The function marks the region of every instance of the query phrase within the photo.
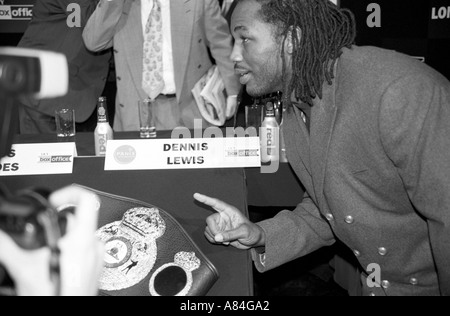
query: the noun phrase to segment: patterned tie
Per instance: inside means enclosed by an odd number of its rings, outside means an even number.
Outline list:
[[[147,22],[144,35],[143,56],[143,76],[142,87],[151,99],[155,99],[161,92],[164,88],[162,53],[162,20],[160,0],[154,0],[154,5]]]

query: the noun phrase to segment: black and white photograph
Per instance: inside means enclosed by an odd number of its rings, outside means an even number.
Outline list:
[[[0,296],[161,296],[175,300],[160,304],[168,311],[185,312],[290,311],[300,303],[296,297],[397,296],[450,296],[450,1],[439,0],[0,0]]]

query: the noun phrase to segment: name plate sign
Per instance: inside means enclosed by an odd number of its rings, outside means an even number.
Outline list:
[[[73,163],[74,159],[77,155],[76,146],[74,142],[70,143],[50,143],[28,144],[14,144],[10,152],[7,156],[0,160],[0,176],[38,175],[49,174],[71,174],[73,171]]]
[[[261,167],[260,152],[260,142],[258,137],[237,137],[235,138],[222,138],[158,139],[120,140],[112,140],[108,141],[105,164],[105,170],[147,170],[170,169],[195,169],[218,168],[228,168]]]

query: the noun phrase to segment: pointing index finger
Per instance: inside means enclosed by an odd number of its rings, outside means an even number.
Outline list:
[[[195,192],[194,197],[197,201],[198,201],[211,207],[215,210],[220,213],[226,212],[230,207],[229,205],[215,198],[210,197],[202,194],[196,193]]]

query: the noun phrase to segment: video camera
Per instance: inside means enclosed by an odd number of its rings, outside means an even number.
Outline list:
[[[41,99],[63,96],[68,92],[68,67],[67,60],[64,54],[39,50],[11,47],[0,48],[0,159],[10,153],[11,148],[18,121],[18,100],[23,97]],[[22,248],[28,250],[37,249],[47,246],[53,251],[57,252],[57,241],[64,234],[66,217],[64,212],[58,212],[51,207],[48,202],[49,191],[38,189],[26,189],[11,195],[0,183],[0,229],[6,233]],[[4,285],[5,272],[0,268],[0,285]]]
[[[39,249],[50,244],[56,244],[59,238],[65,233],[66,225],[66,214],[73,211],[71,207],[66,208],[59,213],[54,210],[48,203],[49,191],[42,189],[24,189],[12,195],[3,187],[0,191],[0,230],[5,232],[22,248],[26,250],[34,250]]]
[[[9,153],[18,118],[18,109],[15,101],[22,97],[30,97],[38,100],[48,98],[53,98],[66,95],[68,88],[68,67],[67,60],[64,54],[53,52],[23,48],[9,47],[0,48],[0,159]]]

